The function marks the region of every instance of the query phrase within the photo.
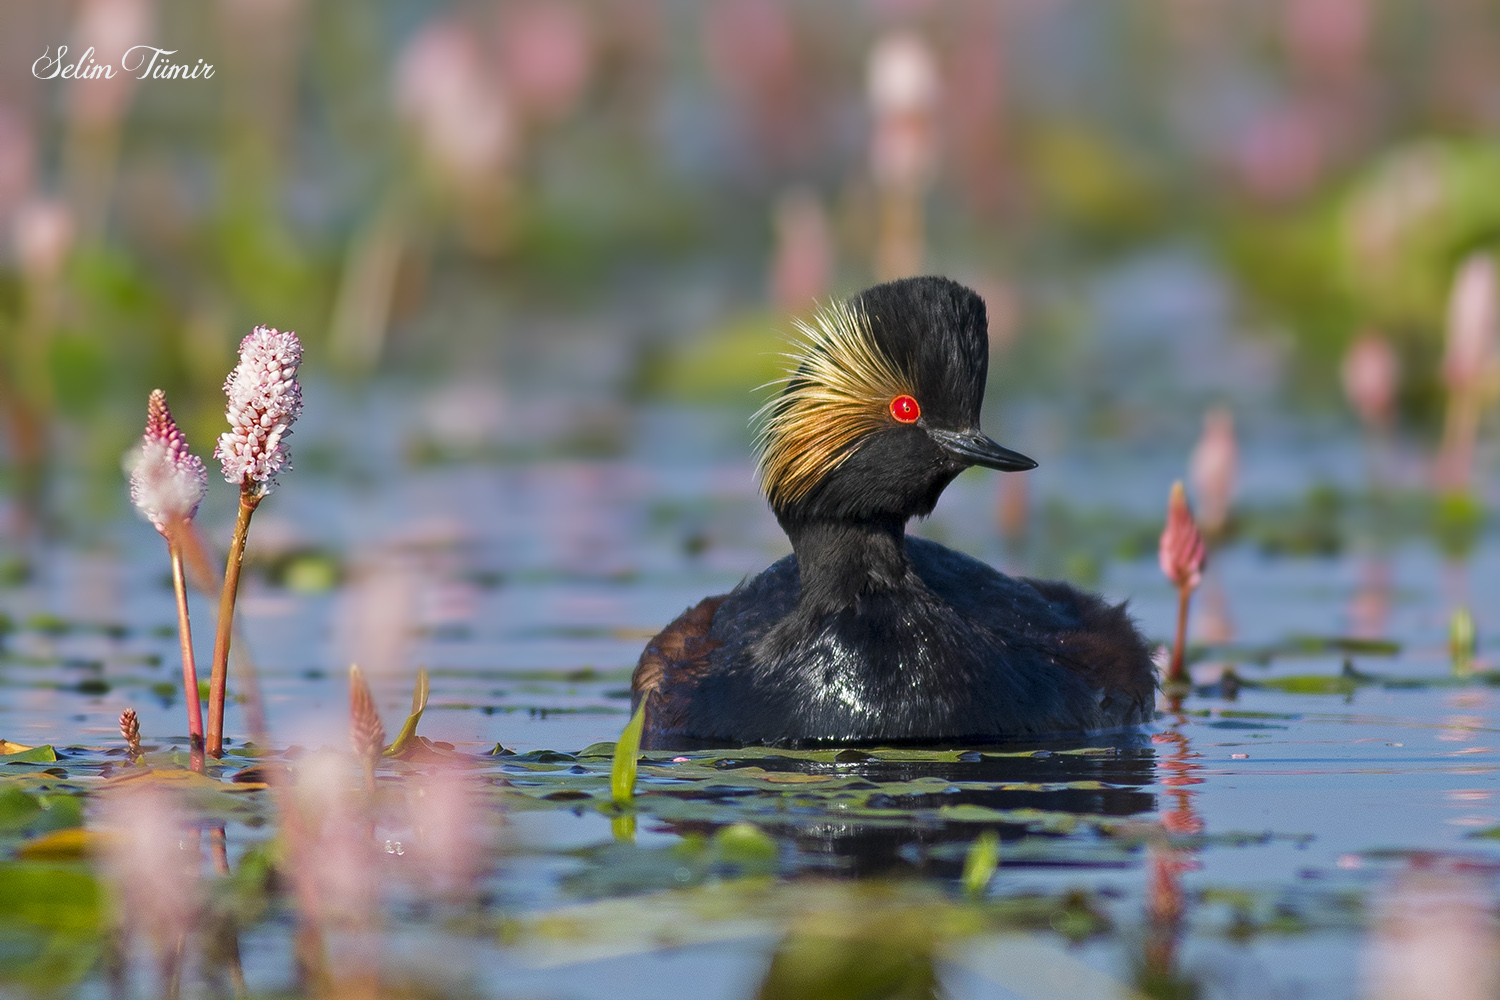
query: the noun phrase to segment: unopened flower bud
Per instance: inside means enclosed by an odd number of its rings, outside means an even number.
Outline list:
[[[1194,519],[1181,481],[1176,481],[1171,490],[1166,524],[1160,540],[1159,561],[1163,572],[1178,590],[1191,590],[1199,584],[1206,559],[1206,552],[1202,536]]]

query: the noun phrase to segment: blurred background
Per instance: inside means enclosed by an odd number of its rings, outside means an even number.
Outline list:
[[[651,406],[680,403],[734,411],[714,449],[743,450],[754,387],[775,376],[790,316],[885,277],[936,271],[974,285],[989,302],[994,418],[1005,441],[1044,460],[1069,454],[1072,441],[1109,439],[1113,450],[1197,437],[1199,412],[1214,403],[1291,405],[1306,420],[1350,420],[1338,367],[1357,337],[1373,334],[1394,384],[1370,417],[1435,442],[1444,413],[1444,304],[1458,263],[1500,237],[1500,9],[1485,0],[1140,0],[1104,5],[1078,0],[825,0],[507,0],[433,5],[290,0],[90,0],[80,3],[8,3],[0,17],[0,361],[3,365],[5,495],[12,524],[34,516],[74,531],[121,501],[116,479],[92,501],[57,484],[115,478],[150,387],[162,386],[202,451],[219,431],[220,385],[240,337],[258,322],[300,332],[312,376],[351,394],[393,379],[420,388],[427,401],[395,428],[404,462],[523,451],[619,455]],[[97,64],[113,65],[114,79],[64,79]]]

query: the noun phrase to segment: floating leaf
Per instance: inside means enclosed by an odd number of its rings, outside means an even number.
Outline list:
[[[1269,678],[1252,682],[1248,681],[1243,682],[1246,687],[1273,689],[1290,694],[1351,694],[1359,684],[1360,680],[1347,675],[1295,675],[1285,677]]]
[[[8,918],[18,918],[32,924],[63,932],[86,932],[98,930],[103,914],[103,899],[100,885],[93,875],[76,865],[47,865],[27,862],[0,864],[0,912]]]
[[[970,846],[965,856],[961,884],[966,895],[975,898],[982,897],[999,864],[1000,842],[995,830],[984,830]]]
[[[1225,662],[1267,664],[1276,659],[1317,657],[1334,655],[1390,657],[1400,655],[1402,644],[1393,640],[1340,636],[1292,635],[1276,642],[1261,644],[1223,643],[1196,645],[1189,648],[1188,662]]]
[[[43,814],[44,809],[38,798],[25,792],[20,787],[8,786],[0,790],[0,830],[18,830],[26,827]]]
[[[15,763],[50,763],[59,760],[51,744],[0,754],[0,764]],[[14,744],[7,744],[7,746],[17,746]]]
[[[424,666],[418,670],[413,696],[411,711],[393,743],[383,751],[385,756],[400,756],[409,748],[416,735],[418,723],[428,703],[430,692],[429,674]]]
[[[641,703],[622,732],[614,754],[611,772],[611,799],[618,806],[628,806],[633,802],[638,763],[640,742],[642,734],[646,699],[642,698]]]
[[[20,858],[30,860],[55,860],[79,858],[97,851],[101,842],[101,834],[81,827],[73,827],[48,833],[22,844],[17,853]]]

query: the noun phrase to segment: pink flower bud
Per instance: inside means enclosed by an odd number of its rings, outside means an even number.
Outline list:
[[[302,408],[301,388],[296,375],[303,349],[295,333],[259,326],[240,343],[240,361],[223,386],[228,397],[227,417],[232,429],[220,437],[214,455],[222,461],[225,481],[237,484],[255,483],[261,497],[274,490],[276,474],[288,466],[289,454],[284,441]]]
[[[1202,507],[1201,521],[1210,536],[1217,536],[1226,526],[1235,489],[1238,453],[1232,411],[1220,406],[1205,414],[1203,432],[1190,457],[1189,473]]]
[[[1489,254],[1472,254],[1463,262],[1453,284],[1448,305],[1447,344],[1443,364],[1443,376],[1450,388],[1457,390],[1469,387],[1482,377],[1493,356],[1497,323],[1500,319],[1500,296],[1494,259]]]
[[[1341,371],[1344,390],[1352,406],[1363,422],[1372,427],[1386,426],[1394,416],[1395,401],[1399,378],[1399,362],[1393,349],[1387,341],[1372,331],[1363,334],[1351,344],[1345,356]]]
[[[129,752],[133,755],[141,753],[139,720],[137,714],[133,708],[127,708],[122,713],[119,720],[119,725],[122,738],[126,741]]]
[[[384,729],[369,686],[357,665],[350,665],[350,722],[351,744],[357,757],[371,766],[377,763],[384,747]]]
[[[164,536],[173,524],[192,520],[207,491],[207,474],[203,462],[190,452],[185,436],[175,423],[162,390],[156,389],[148,397],[148,417],[144,436],[130,478],[131,500]]]
[[[1197,588],[1206,559],[1205,545],[1188,503],[1183,484],[1178,481],[1173,484],[1170,495],[1167,519],[1159,544],[1159,562],[1164,573],[1178,590]]]

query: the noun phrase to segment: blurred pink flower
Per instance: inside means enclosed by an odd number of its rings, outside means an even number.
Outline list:
[[[770,278],[772,297],[778,312],[786,314],[802,313],[827,294],[834,269],[834,242],[827,214],[816,193],[808,188],[796,188],[781,196],[776,203],[774,223],[776,242]]]
[[[867,75],[867,94],[874,121],[871,151],[871,171],[879,184],[897,186],[916,186],[928,181],[936,165],[936,138],[933,118],[940,95],[939,76],[935,57],[925,40],[910,31],[895,31],[880,38],[870,52]]]
[[[349,675],[350,691],[350,734],[351,746],[365,770],[368,791],[373,794],[375,790],[374,772],[379,762],[384,747],[385,731],[370,688],[357,664],[351,664]]]
[[[1371,178],[1354,192],[1346,217],[1346,240],[1357,265],[1355,276],[1365,281],[1384,282],[1392,270],[1406,265],[1409,242],[1419,232],[1432,224],[1448,205],[1449,193],[1446,187],[1445,155],[1440,147],[1431,142],[1402,147],[1379,162]]]
[[[190,834],[189,823],[177,799],[144,777],[125,781],[101,794],[97,826],[103,846],[103,866],[106,879],[113,885],[118,925],[150,936],[160,955],[191,929],[203,900],[197,837]]]
[[[146,429],[130,479],[131,500],[164,537],[178,524],[192,519],[207,491],[207,473],[202,460],[190,452],[185,436],[175,423],[162,390],[156,388],[149,396]]]
[[[976,4],[963,9],[955,28],[958,32],[944,74],[942,118],[946,121],[945,137],[951,148],[958,179],[970,207],[983,213],[1001,209],[1007,194],[1007,183],[1012,172],[1014,157],[1008,156],[1006,139],[1007,97],[1005,40],[1009,37],[1008,11],[1000,5]]]
[[[1282,28],[1292,60],[1304,76],[1341,83],[1356,79],[1361,72],[1368,49],[1371,16],[1369,0],[1286,0],[1283,6]]]
[[[13,212],[18,209],[33,187],[36,170],[36,141],[33,128],[25,115],[11,107],[0,104],[0,226],[9,223]]]
[[[1206,559],[1206,552],[1203,539],[1192,513],[1182,484],[1179,480],[1173,484],[1170,494],[1167,519],[1159,544],[1159,563],[1163,572],[1176,588],[1189,591],[1198,586]]]
[[[1218,407],[1206,412],[1202,434],[1190,455],[1189,474],[1200,503],[1200,522],[1210,538],[1221,534],[1227,524],[1236,485],[1238,454],[1232,411],[1225,407]]]
[[[221,436],[214,454],[222,461],[225,481],[241,485],[254,482],[258,495],[265,496],[275,488],[275,476],[288,465],[289,455],[284,442],[302,408],[301,388],[296,373],[302,357],[302,347],[296,333],[259,326],[240,344],[240,361],[223,386],[228,397],[227,416],[232,429]]]
[[[1375,332],[1366,332],[1353,341],[1345,355],[1341,371],[1343,385],[1346,396],[1360,418],[1368,427],[1379,428],[1387,426],[1394,417],[1396,395],[1399,379],[1399,361],[1388,341]]]
[[[73,112],[79,120],[93,126],[108,126],[119,122],[128,104],[135,81],[134,74],[125,71],[122,62],[125,53],[134,46],[148,44],[152,18],[151,6],[147,0],[85,0],[78,10],[69,55],[70,60],[82,57],[90,47],[94,47],[96,63],[113,65],[115,71],[111,79],[102,77],[76,82],[69,89]]]
[[[346,755],[325,751],[307,755],[298,762],[295,790],[299,838],[288,871],[306,916],[317,924],[368,929],[377,919],[379,853],[372,837],[371,821],[362,808]]]
[[[75,226],[72,214],[65,203],[50,199],[34,199],[22,205],[17,213],[14,226],[14,237],[17,254],[22,268],[30,281],[53,281],[60,272],[72,247]]]
[[[577,106],[594,72],[594,42],[591,25],[585,11],[575,4],[564,0],[530,0],[501,4],[498,45],[502,75],[519,109],[533,119],[552,120],[564,117]]]
[[[409,42],[397,66],[395,95],[398,112],[411,129],[427,162],[443,178],[465,184],[483,184],[506,170],[515,152],[516,138],[512,112],[503,92],[488,68],[488,58],[475,32],[464,22],[441,18],[430,23]]]
[[[493,828],[493,821],[482,801],[485,785],[470,774],[455,768],[444,768],[413,776],[407,782],[411,826],[416,837],[412,858],[438,895],[445,898],[474,894],[478,877],[485,863],[483,835]]]
[[[768,100],[773,102],[778,85],[795,75],[795,33],[786,8],[779,0],[719,0],[706,10],[704,25],[704,47],[708,70],[735,101],[752,106]]]
[[[1494,258],[1487,254],[1472,254],[1462,263],[1451,289],[1448,305],[1446,350],[1443,361],[1443,376],[1451,390],[1460,391],[1473,387],[1485,376],[1493,359],[1497,324],[1500,320],[1500,291]]]
[[[1230,152],[1231,163],[1236,175],[1252,197],[1268,203],[1285,203],[1306,195],[1322,174],[1327,164],[1330,126],[1314,103],[1307,99],[1287,102],[1262,112],[1238,134]]]
[[[1365,957],[1365,997],[1374,1000],[1485,1000],[1500,995],[1500,935],[1488,881],[1464,872],[1417,869],[1401,874],[1378,902]]]

